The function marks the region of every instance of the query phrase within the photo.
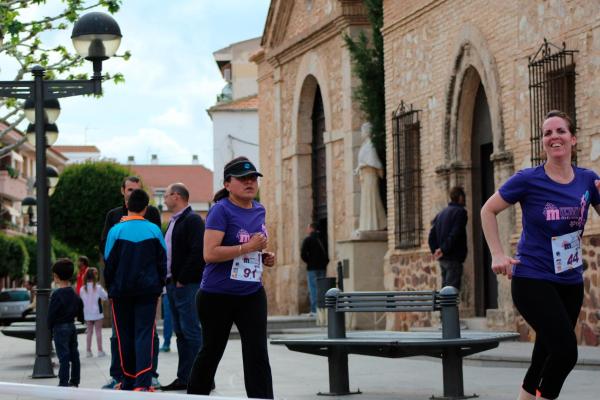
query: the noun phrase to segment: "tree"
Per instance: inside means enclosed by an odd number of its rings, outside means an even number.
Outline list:
[[[122,180],[131,174],[128,169],[116,163],[103,161],[69,165],[62,172],[54,194],[50,199],[50,222],[53,235],[59,240],[71,247],[80,254],[85,255],[92,259],[97,259],[99,255],[99,242],[103,227],[106,213],[123,202],[120,190]]]
[[[25,246],[28,256],[28,262],[26,266],[26,273],[29,277],[29,279],[35,281],[37,276],[37,239],[33,236],[21,236],[19,238]],[[76,265],[77,253],[67,245],[54,238],[51,240],[51,264],[58,258],[70,258]]]
[[[87,74],[69,72],[83,65],[84,60],[75,53],[70,51],[64,46],[44,47],[41,37],[45,33],[68,29],[78,18],[81,13],[96,8],[104,8],[111,13],[117,12],[123,0],[62,0],[63,9],[55,14],[37,19],[29,19],[23,15],[30,8],[46,4],[47,0],[1,0],[0,5],[0,57],[12,59],[17,67],[13,81],[21,81],[34,65],[40,65],[46,69],[46,79],[57,79],[58,75],[68,79],[88,79]],[[23,102],[7,98],[0,98],[0,121],[5,122],[6,127],[0,129],[0,139],[20,124],[24,119]],[[23,138],[16,143],[0,148],[0,157],[22,144],[27,139]],[[106,73],[105,78],[117,83],[124,81],[123,75],[118,73],[111,76]],[[131,54],[126,51],[121,57],[128,59]]]
[[[29,263],[29,256],[26,248],[23,242],[18,238],[0,234],[0,260],[3,260],[0,264],[0,277],[8,277],[13,280],[22,279],[27,271],[27,267]]]
[[[354,96],[369,121],[372,125],[371,140],[381,160],[385,166],[386,152],[385,123],[385,95],[384,72],[384,58],[383,37],[381,31],[383,24],[383,9],[382,0],[364,0],[369,22],[371,26],[371,41],[362,30],[356,40],[344,33],[344,40],[349,50],[353,65],[353,72],[358,77],[360,82],[355,92]]]

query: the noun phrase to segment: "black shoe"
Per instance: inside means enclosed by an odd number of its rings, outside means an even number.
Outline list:
[[[172,391],[187,390],[187,384],[183,383],[177,378],[174,381],[169,384],[165,386],[161,386],[160,390],[165,391]]]

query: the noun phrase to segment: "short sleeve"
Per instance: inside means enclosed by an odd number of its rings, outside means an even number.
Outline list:
[[[511,204],[515,204],[523,198],[527,185],[526,180],[527,180],[525,171],[521,170],[509,178],[498,190],[502,198],[507,202]]]
[[[217,203],[209,210],[206,220],[206,229],[215,230],[225,232],[227,227],[227,217],[225,208],[223,204]]]

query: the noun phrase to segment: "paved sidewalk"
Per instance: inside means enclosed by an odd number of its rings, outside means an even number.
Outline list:
[[[349,397],[339,397],[346,400],[384,400],[391,399],[414,400],[427,400],[433,395],[442,395],[442,370],[440,361],[425,358],[390,359],[351,355],[349,360],[351,389],[360,388],[363,394]],[[328,391],[328,368],[326,358],[292,352],[281,346],[269,346],[276,399],[324,399],[315,394],[319,391]],[[465,394],[477,393],[481,399],[500,400],[514,400],[525,371],[523,366],[499,367],[488,361],[480,359],[466,362],[464,370]],[[34,380],[30,378],[34,357],[34,342],[0,335],[0,381],[54,386],[58,384],[58,379],[40,379]],[[212,396],[245,397],[243,378],[240,341],[235,339],[230,341],[216,376],[216,390]],[[599,370],[578,369],[569,376],[563,391],[562,399],[596,400],[600,391]],[[79,335],[79,348],[82,355],[82,388],[99,388],[107,381],[110,358],[85,358],[85,335]],[[484,353],[487,358],[526,359],[531,351],[530,343],[503,343],[500,348]],[[173,346],[171,353],[160,353],[159,370],[161,383],[168,384],[175,378],[177,363],[177,354]],[[600,361],[600,349],[581,347],[579,357],[592,363]],[[103,329],[105,351],[108,347],[110,329]],[[0,395],[0,400],[16,399],[27,400],[23,397]]]

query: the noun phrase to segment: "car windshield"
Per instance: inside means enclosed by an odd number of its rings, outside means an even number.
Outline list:
[[[28,291],[22,290],[14,290],[12,291],[1,291],[0,294],[0,302],[25,301],[29,301],[30,300],[30,296]]]

